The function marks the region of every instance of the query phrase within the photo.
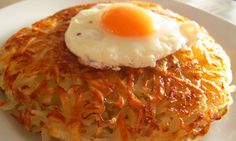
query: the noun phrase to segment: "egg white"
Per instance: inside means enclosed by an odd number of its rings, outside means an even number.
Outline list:
[[[146,9],[145,10],[152,18],[155,25],[155,29],[154,34],[146,37],[123,37],[115,35],[109,33],[102,27],[101,22],[101,17],[105,10],[108,10],[111,6],[118,5],[125,5],[134,6],[136,5],[125,3],[116,3],[114,4],[99,4],[89,9],[80,11],[76,16],[72,18],[68,29],[65,34],[65,41],[68,48],[72,53],[79,57],[79,58],[83,64],[88,65],[92,67],[101,69],[106,68],[118,69],[122,66],[130,67],[135,68],[150,67],[154,67],[156,65],[156,61],[171,54],[184,47],[188,41],[188,37],[185,37],[181,32],[184,28],[184,26],[181,26],[174,20]]]

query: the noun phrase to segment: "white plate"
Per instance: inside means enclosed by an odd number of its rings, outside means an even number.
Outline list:
[[[83,3],[96,1],[94,0],[42,0],[38,1],[28,0],[10,6],[0,10],[0,45],[15,32],[25,26],[29,26],[34,22],[50,15],[61,9],[74,5],[82,4]],[[236,59],[236,38],[235,40],[236,32],[236,26],[229,23],[223,20],[218,18],[198,9],[192,7],[172,0],[155,0],[164,6],[183,15],[198,22],[206,28],[217,41],[219,43],[222,45],[232,60]],[[236,102],[231,106],[229,113],[221,120],[214,123],[209,132],[201,141],[236,141]],[[40,141],[39,135],[32,134],[25,131],[22,127],[18,125],[14,119],[6,114],[1,112],[0,115],[0,141]],[[236,62],[232,62],[232,66],[233,72],[236,72]],[[232,83],[236,84],[236,79],[234,79]],[[233,96],[235,101],[236,100],[236,96]]]

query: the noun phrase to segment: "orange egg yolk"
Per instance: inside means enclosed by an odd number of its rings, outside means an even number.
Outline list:
[[[141,7],[125,5],[118,5],[120,6],[115,6],[111,8],[104,12],[101,18],[101,21],[103,26],[107,31],[119,36],[126,37],[140,37],[147,36],[153,33],[154,29],[152,17],[142,8]]]

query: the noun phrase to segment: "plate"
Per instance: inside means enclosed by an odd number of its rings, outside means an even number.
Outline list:
[[[94,2],[95,0],[54,0],[44,0],[36,1],[26,0],[19,3],[12,5],[0,10],[0,18],[2,22],[0,22],[1,31],[0,34],[0,46],[14,33],[23,27],[29,26],[36,21],[46,17],[64,8],[89,2]],[[163,0],[153,0],[153,2],[157,2],[163,5],[163,7],[168,8],[174,11],[191,19],[196,21],[205,27],[216,40],[217,42],[221,44],[228,54],[232,60],[236,59],[236,42],[235,38],[236,32],[236,26],[208,13],[177,1]],[[214,122],[210,129],[209,133],[200,140],[203,141],[235,141],[236,135],[236,102],[230,106],[229,112],[222,120]],[[40,141],[40,135],[27,132],[21,126],[17,124],[15,120],[6,113],[0,111],[0,141],[3,139],[6,141]],[[233,72],[236,72],[236,61],[231,63]],[[234,94],[232,98],[236,101],[236,96]],[[233,79],[233,83],[236,84],[236,79]]]

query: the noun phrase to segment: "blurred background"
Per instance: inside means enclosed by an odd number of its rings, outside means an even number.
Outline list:
[[[177,1],[183,2],[206,11],[210,13],[218,16],[227,20],[236,25],[236,0],[177,0]],[[17,2],[22,1],[24,0],[0,0],[0,9],[4,7],[14,3]],[[168,1],[174,1],[172,0],[165,0]],[[157,2],[159,1],[157,0],[156,0]]]
[[[16,2],[23,1],[21,0],[0,0],[0,8],[2,8],[8,5],[12,4]]]
[[[227,20],[236,25],[236,0],[176,0],[185,3],[186,3],[193,6],[204,10],[208,12],[221,17]]]

